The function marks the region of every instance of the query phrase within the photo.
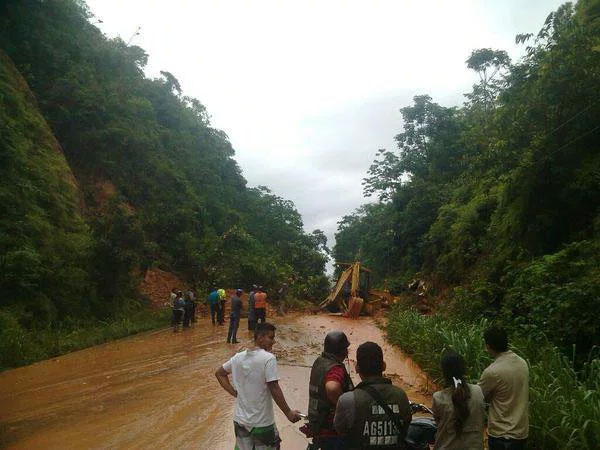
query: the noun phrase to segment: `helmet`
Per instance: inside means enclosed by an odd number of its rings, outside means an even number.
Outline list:
[[[347,349],[350,344],[346,335],[341,331],[335,330],[331,331],[326,335],[324,343],[324,352],[329,353],[336,355],[343,353],[344,350]]]

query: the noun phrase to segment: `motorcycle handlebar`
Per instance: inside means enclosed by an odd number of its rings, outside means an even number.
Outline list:
[[[422,404],[411,402],[410,403],[411,410],[413,414],[417,412],[424,412],[433,415],[433,411],[429,408],[426,406]]]

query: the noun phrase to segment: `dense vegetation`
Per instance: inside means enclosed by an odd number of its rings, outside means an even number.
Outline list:
[[[148,56],[140,47],[128,45],[119,39],[108,39],[90,22],[90,14],[82,0],[10,0],[0,3],[0,77],[0,138],[2,166],[0,237],[0,341],[13,342],[14,355],[0,357],[0,367],[37,359],[24,349],[23,338],[42,335],[44,330],[78,329],[101,320],[107,323],[129,317],[145,304],[138,291],[139,280],[148,268],[157,267],[174,272],[201,291],[212,284],[247,287],[257,282],[271,289],[288,282],[292,295],[305,298],[321,298],[328,286],[324,271],[327,248],[323,232],[305,233],[300,215],[292,203],[273,194],[265,187],[247,188],[226,134],[210,126],[209,114],[198,100],[185,96],[175,76],[165,71],[159,79],[147,79],[143,72]]]
[[[529,412],[530,424],[529,447],[548,450],[553,449],[596,449],[600,438],[600,359],[590,358],[577,373],[573,361],[562,354],[560,350],[544,340],[532,336],[513,339],[510,344],[513,350],[527,359],[530,369],[530,403]],[[467,376],[470,382],[476,382],[484,369],[491,361],[482,343],[483,332],[490,322],[485,319],[471,323],[438,315],[427,316],[398,307],[391,312],[388,328],[388,339],[404,348],[420,366],[432,375],[439,384],[443,385],[440,364],[440,354],[449,349],[453,349],[463,355],[470,370]]]
[[[539,34],[518,35],[517,42],[527,46],[524,58],[512,64],[505,51],[486,49],[474,50],[466,64],[480,76],[462,107],[442,107],[425,94],[414,97],[414,104],[401,109],[404,125],[397,137],[397,151],[380,150],[363,183],[366,194],[376,196],[379,201],[365,205],[340,221],[333,254],[337,261],[359,259],[374,271],[378,283],[400,292],[414,276],[428,280],[433,294],[441,294],[451,314],[469,322],[484,317],[502,322],[521,335],[544,334],[556,345],[569,353],[573,344],[584,360],[593,344],[600,342],[600,222],[600,50],[600,1],[582,0],[575,6],[568,3],[549,15]]]

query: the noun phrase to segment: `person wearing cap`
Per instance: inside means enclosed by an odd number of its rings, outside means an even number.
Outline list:
[[[350,344],[346,335],[340,331],[331,331],[326,336],[324,342],[324,351],[314,362],[311,369],[309,385],[309,404],[308,409],[309,433],[313,438],[313,449],[336,450],[346,448],[343,439],[335,430],[333,424],[335,408],[340,395],[351,390],[353,386],[352,381],[343,361],[348,357],[348,348]]]
[[[263,287],[259,286],[254,296],[254,303],[255,311],[256,323],[262,322],[263,324],[266,320],[266,312],[267,294],[263,291]]]
[[[242,289],[236,289],[235,294],[231,298],[231,307],[229,328],[228,332],[227,343],[238,343],[237,338],[237,332],[241,315],[242,307],[242,302],[241,298],[242,293]]]
[[[404,444],[407,432],[412,416],[410,405],[406,394],[401,388],[393,385],[390,379],[383,377],[383,373],[386,367],[381,347],[373,342],[365,342],[358,347],[356,354],[357,365],[356,369],[362,381],[354,390],[341,395],[337,404],[334,420],[334,427],[339,434],[346,436],[346,444],[344,449],[352,450],[373,449],[405,449]]]

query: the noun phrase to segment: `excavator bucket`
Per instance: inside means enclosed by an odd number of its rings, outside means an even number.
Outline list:
[[[359,295],[360,287],[360,274],[361,270],[368,272],[371,271],[360,266],[360,262],[357,261],[353,263],[341,263],[349,266],[341,275],[334,288],[324,301],[320,303],[320,308],[326,308],[332,305],[337,305],[340,310],[344,311],[343,316],[346,317],[357,318],[360,314],[364,301]],[[350,290],[347,304],[342,291],[346,283],[350,283]]]
[[[364,300],[359,297],[351,297],[347,309],[345,313],[343,313],[343,317],[351,318],[355,319],[359,317],[363,306]]]

